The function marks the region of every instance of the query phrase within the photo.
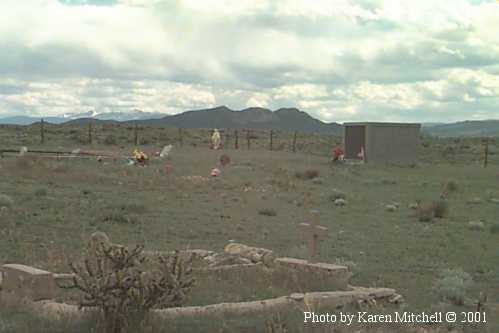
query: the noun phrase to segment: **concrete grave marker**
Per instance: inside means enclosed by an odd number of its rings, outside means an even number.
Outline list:
[[[309,263],[314,263],[317,251],[317,242],[320,236],[325,235],[327,232],[328,228],[319,225],[319,211],[315,210],[310,211],[312,218],[310,223],[300,223],[300,227],[302,227],[308,234]]]
[[[2,273],[2,291],[11,292],[20,297],[25,297],[35,301],[39,300],[54,299],[57,287],[55,282],[54,275],[50,272],[32,267],[18,264],[6,264],[1,267]]]

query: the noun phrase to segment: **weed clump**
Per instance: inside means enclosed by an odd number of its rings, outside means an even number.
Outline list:
[[[124,224],[134,224],[138,223],[138,219],[136,215],[132,214],[128,214],[122,211],[118,210],[114,210],[104,214],[103,219],[102,217],[103,222],[111,223]]]
[[[272,208],[263,208],[265,209],[261,209],[257,212],[261,215],[268,216],[276,216],[277,214],[276,210]]]
[[[429,204],[423,204],[419,201],[417,201],[416,212],[416,216],[420,222],[432,222],[434,218],[444,218],[448,216],[449,211],[449,207],[448,202],[444,199],[439,199],[434,201]]]
[[[16,158],[16,159],[14,164],[17,171],[32,171],[32,169],[36,166],[45,166],[45,163],[35,156],[24,156]]]
[[[107,135],[104,139],[104,144],[109,145],[115,145],[117,144],[117,140],[115,136],[110,134],[111,135]]]
[[[230,164],[231,162],[230,156],[226,154],[222,154],[224,155],[221,155],[220,160],[220,164],[224,167]]]
[[[310,180],[318,177],[319,175],[319,171],[315,169],[309,169],[302,171],[298,171],[295,173],[295,177],[302,180]]]

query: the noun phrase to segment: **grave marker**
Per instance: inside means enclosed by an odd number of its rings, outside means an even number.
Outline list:
[[[40,300],[51,299],[55,297],[56,286],[54,276],[51,272],[38,269],[33,267],[17,264],[6,264],[1,267],[3,280],[2,283],[2,289],[7,292],[11,292],[20,297],[25,297],[34,301]]]
[[[320,236],[325,235],[328,229],[328,228],[319,225],[319,211],[314,210],[310,212],[312,213],[312,218],[310,223],[300,223],[300,227],[302,227],[308,234],[309,263],[314,263],[315,261],[317,250],[317,242]]]

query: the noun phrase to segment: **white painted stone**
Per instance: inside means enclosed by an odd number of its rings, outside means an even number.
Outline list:
[[[397,210],[397,206],[392,204],[388,204],[390,205],[386,205],[385,208],[388,212],[395,212]]]
[[[334,202],[335,205],[338,206],[345,206],[347,202],[346,201],[345,199],[339,198],[340,199],[336,199]]]
[[[419,207],[420,206],[416,203],[413,203],[409,204],[408,208],[414,210],[418,209]]]
[[[468,229],[478,231],[484,230],[485,227],[483,222],[481,221],[472,221],[468,222]]]

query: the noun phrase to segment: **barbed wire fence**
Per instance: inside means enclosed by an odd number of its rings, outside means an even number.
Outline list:
[[[89,121],[85,123],[56,125],[43,121],[27,126],[0,125],[0,149],[17,149],[21,146],[27,146],[36,149],[96,147],[112,150],[118,148],[127,149],[131,146],[142,147],[146,149],[154,147],[162,147],[169,144],[180,147],[210,147],[213,128],[202,128],[198,129],[167,127],[144,125],[137,122],[118,123],[114,122],[99,122]],[[219,129],[224,149],[283,151],[316,155],[329,156],[332,149],[338,146],[343,146],[343,137],[335,133],[318,134],[274,129],[223,128]],[[470,163],[477,164],[485,168],[499,164],[499,146],[496,138],[438,138],[422,137],[420,151],[420,160],[430,163],[434,161],[445,160],[452,163]]]

